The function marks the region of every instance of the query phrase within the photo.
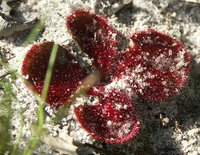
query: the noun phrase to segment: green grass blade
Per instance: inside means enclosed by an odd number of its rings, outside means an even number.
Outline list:
[[[46,17],[42,17],[37,23],[31,33],[28,38],[24,44],[24,46],[26,46],[33,43],[33,42],[36,38],[42,29],[43,29],[45,22]]]
[[[58,49],[58,44],[54,44],[51,54],[48,66],[47,72],[45,78],[45,80],[42,93],[42,99],[45,101],[47,97],[48,90],[50,83],[51,78],[52,76],[54,64],[55,62]]]
[[[20,129],[19,134],[17,138],[17,140],[13,148],[11,155],[16,155],[17,153],[18,148],[20,141],[22,137],[23,132],[24,122],[23,111],[21,107],[20,108]],[[17,101],[20,106],[20,103],[17,99]]]
[[[48,90],[50,83],[53,71],[54,64],[55,62],[58,49],[58,45],[56,44],[54,44],[51,54],[48,66],[47,71],[45,78],[42,94],[42,101],[39,102],[38,120],[37,135],[34,135],[29,147],[25,150],[24,155],[31,155],[33,152],[39,140],[42,133],[44,121],[44,105],[48,92]]]
[[[0,134],[1,139],[0,140],[0,154],[4,154],[4,152],[9,151],[11,150],[9,144],[11,138],[10,131],[9,132],[11,125],[11,119],[13,115],[13,111],[11,107],[12,97],[11,92],[12,88],[11,87],[11,83],[8,81],[0,81],[0,85],[3,89],[4,90],[0,101]]]

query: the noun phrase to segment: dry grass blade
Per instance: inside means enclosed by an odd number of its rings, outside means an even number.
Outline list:
[[[57,151],[61,154],[73,155],[77,155],[76,150],[77,150],[77,146],[73,145],[73,138],[69,136],[67,136],[67,138],[65,140],[58,137],[53,137],[49,135],[43,135],[41,139],[41,141]]]
[[[81,96],[85,95],[90,87],[91,87],[97,82],[101,79],[101,72],[99,70],[95,70],[94,72],[89,75],[84,79],[82,83],[77,89],[68,99],[65,104],[65,106],[60,108],[56,114],[56,116],[53,120],[54,125],[55,124],[59,123],[62,118],[67,114],[67,109],[69,109],[69,106],[75,102],[76,98]]]

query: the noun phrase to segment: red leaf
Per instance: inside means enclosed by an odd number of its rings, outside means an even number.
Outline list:
[[[95,14],[88,11],[82,10],[77,10],[67,17],[67,20],[66,25],[71,34],[78,44],[82,51],[86,53],[89,57],[94,58],[94,66],[98,68],[102,71],[104,76],[106,76],[106,74],[110,72],[113,67],[117,49],[116,40],[115,38],[116,34],[113,28],[109,25],[107,20],[103,17]]]
[[[85,70],[77,63],[73,55],[70,54],[68,50],[63,47],[60,46],[57,55],[56,60],[54,66],[52,77],[48,93],[47,99],[47,103],[49,103],[52,107],[57,108],[65,103],[65,102],[68,98],[76,89],[81,83],[82,79],[87,75]],[[38,44],[33,46],[28,52],[25,57],[22,68],[22,75],[27,76],[28,74],[28,80],[38,93],[41,94],[42,92],[45,77],[46,73],[53,44],[52,42],[43,42],[45,43]]]
[[[127,52],[119,56],[118,66],[115,72],[115,75],[118,79],[127,78],[127,82],[133,90],[137,92],[144,98],[150,100],[159,101],[163,101],[176,94],[183,88],[187,80],[189,75],[190,61],[190,56],[185,47],[181,42],[174,39],[167,35],[158,32],[154,30],[149,29],[148,31],[144,31],[136,32],[131,38],[134,44],[134,47],[129,49]]]
[[[103,87],[93,87],[93,90],[89,92],[91,95],[98,96],[99,98],[99,103],[98,105],[90,106],[88,105],[84,106],[80,106],[77,108],[75,108],[75,113],[78,120],[82,126],[91,136],[97,140],[106,142],[107,143],[123,143],[133,138],[139,130],[139,126],[137,117],[137,113],[136,113],[132,103],[131,102],[130,97],[124,92],[120,92],[115,90],[109,91],[111,92],[106,92]]]

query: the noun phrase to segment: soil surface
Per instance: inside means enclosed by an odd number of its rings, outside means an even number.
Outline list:
[[[46,104],[45,111],[45,127],[49,129],[50,135],[56,138],[61,136],[64,140],[68,135],[73,138],[74,142],[78,147],[77,154],[98,154],[102,155],[117,154],[138,155],[175,154],[196,155],[200,154],[200,0],[184,0],[180,1],[174,0],[135,0],[131,1],[125,0],[111,0],[107,1],[95,0],[55,0],[51,2],[48,0],[29,0],[25,3],[21,3],[17,11],[15,18],[26,21],[30,21],[36,18],[41,18],[46,17],[44,28],[36,39],[34,43],[35,44],[45,40],[54,42],[63,45],[70,46],[74,51],[75,45],[71,36],[68,32],[65,23],[66,18],[73,10],[80,9],[90,10],[107,18],[111,24],[121,35],[118,45],[119,51],[124,52],[128,46],[128,39],[135,31],[142,30],[146,30],[149,28],[168,34],[174,38],[183,42],[191,54],[191,66],[189,79],[184,89],[176,96],[165,102],[148,102],[136,97],[133,99],[138,113],[141,126],[139,134],[130,141],[124,144],[114,145],[103,143],[96,141],[89,136],[87,132],[82,129],[75,116],[73,110],[75,106],[83,104],[89,98],[83,97],[77,99],[77,103],[71,106],[68,114],[62,120],[60,125],[54,126],[48,123],[51,117],[55,117],[55,111]],[[14,70],[15,68],[21,74],[21,66],[25,55],[32,45],[24,47],[24,43],[32,30],[26,30],[21,32],[17,32],[7,37],[1,37],[0,41],[1,55],[1,59],[5,60],[14,56],[8,63]],[[24,84],[22,79],[17,79],[13,89],[21,104],[23,111],[25,125],[23,129],[23,138],[20,143],[20,149],[25,148],[31,135],[31,127],[36,118],[38,105],[34,96],[31,92]],[[35,151],[35,154],[61,154],[64,150],[41,142]],[[19,116],[20,106],[13,100],[13,109],[15,109],[15,113],[12,121],[13,125],[12,133],[13,143],[19,132],[20,124]],[[0,74],[1,76],[7,71],[1,67]]]

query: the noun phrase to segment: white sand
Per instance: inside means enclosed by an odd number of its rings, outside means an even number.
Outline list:
[[[196,155],[200,153],[200,2],[193,0],[196,3],[182,1],[170,0],[134,0],[132,8],[127,9],[120,13],[118,17],[113,14],[129,1],[125,0],[112,0],[108,1],[92,0],[55,0],[51,3],[50,0],[28,0],[27,4],[22,4],[19,9],[25,19],[30,20],[41,17],[45,15],[48,17],[45,24],[45,29],[38,39],[35,43],[40,42],[44,40],[53,41],[57,43],[66,45],[73,41],[65,26],[65,19],[73,10],[81,8],[85,9],[89,9],[99,14],[106,16],[115,29],[119,31],[124,37],[128,38],[134,31],[141,30],[145,30],[149,27],[168,34],[184,43],[188,49],[192,56],[190,76],[188,84],[184,90],[180,94],[166,102],[160,103],[147,103],[138,99],[135,101],[142,128],[139,134],[129,143],[122,145],[104,145],[92,139],[81,127],[77,122],[73,113],[73,105],[71,108],[69,115],[62,119],[62,124],[68,127],[69,134],[76,141],[84,143],[90,143],[96,146],[105,150],[109,150],[119,152],[123,152],[127,154],[187,154]],[[31,125],[36,118],[36,112],[38,108],[35,98],[23,83],[21,79],[17,79],[16,85],[13,85],[13,89],[19,100],[24,111],[25,125],[23,129],[23,138],[20,144],[22,150],[26,145],[31,133]],[[7,56],[15,55],[15,58],[9,61],[9,65],[20,72],[23,59],[27,51],[31,46],[24,48],[22,43],[27,39],[29,31],[16,33],[9,37],[0,39],[0,46],[11,52]],[[15,141],[14,137],[19,134],[19,110],[20,106],[15,102],[13,102],[13,109],[16,109],[13,121],[14,128],[11,132],[13,136],[13,141]],[[37,147],[36,153],[55,154],[57,153],[48,146],[44,144]],[[54,127],[46,124],[53,136],[57,136],[61,130],[58,126]],[[79,151],[83,154],[88,154],[94,151],[90,148],[79,147]],[[76,104],[83,104],[88,98],[79,98]],[[54,115],[54,111],[47,105],[46,110],[50,115]],[[121,50],[124,51],[128,45],[122,41]],[[1,69],[0,75],[4,73],[5,69]],[[47,115],[46,119],[48,122],[49,118]],[[95,152],[101,154],[97,149]]]

